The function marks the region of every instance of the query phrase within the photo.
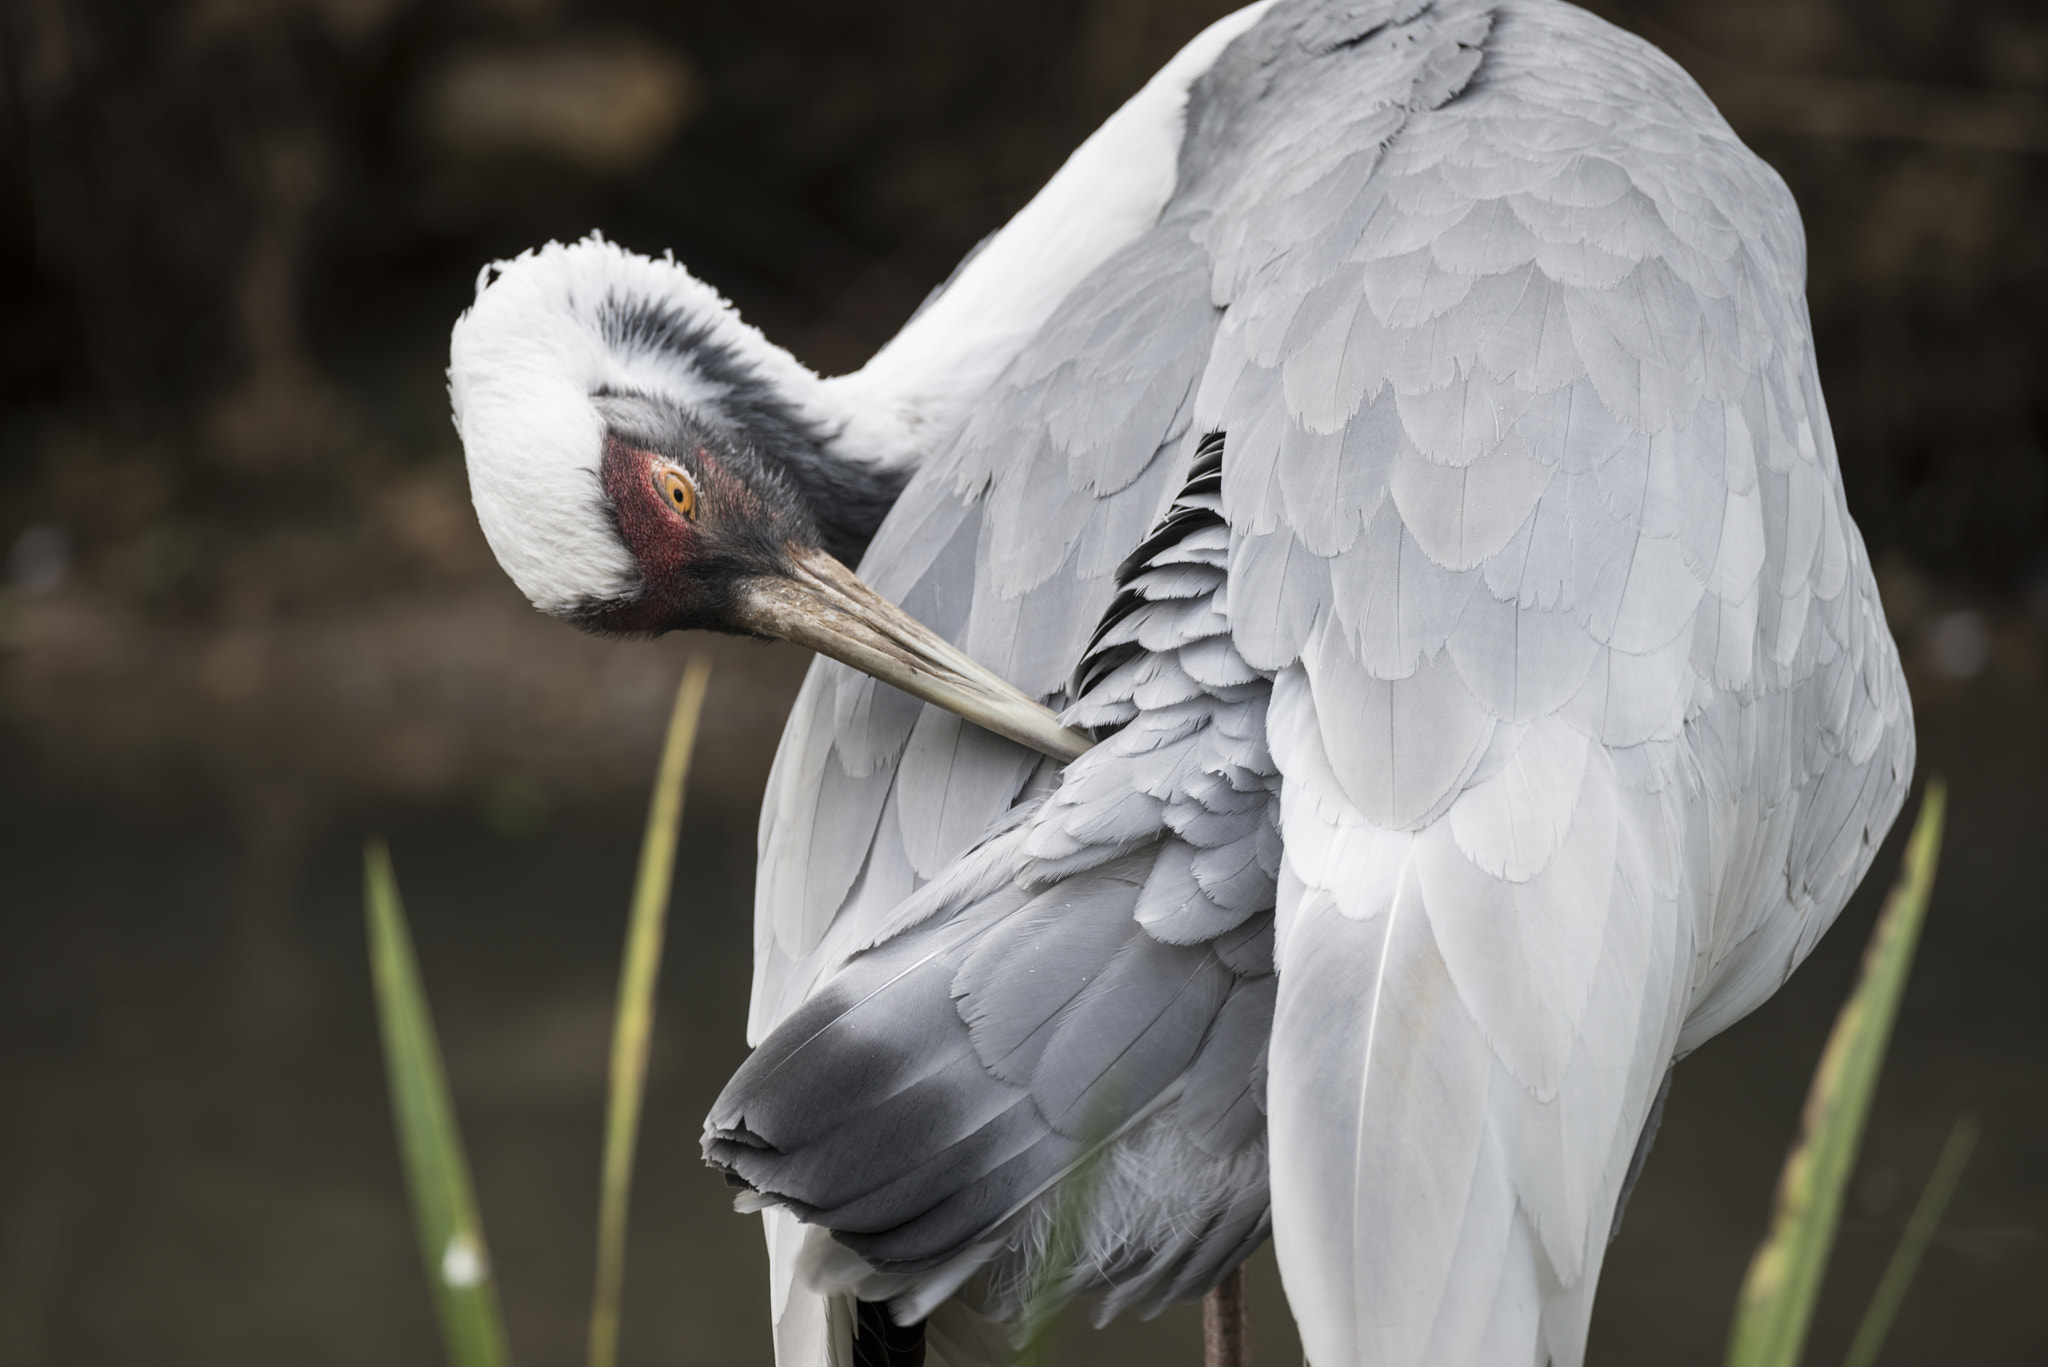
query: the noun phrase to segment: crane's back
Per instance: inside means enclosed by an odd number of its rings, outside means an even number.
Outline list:
[[[922,468],[873,543],[861,573],[883,593],[1028,691],[1073,707],[1110,738],[1066,772],[821,660],[790,718],[762,821],[755,1020],[763,1048],[713,1112],[714,1155],[867,1261],[816,1252],[814,1284],[905,1296],[920,1311],[1007,1248],[1026,1261],[1066,1172],[1105,1122],[1128,1160],[1113,1169],[1089,1250],[1148,1289],[1195,1292],[1126,1236],[1196,1210],[1232,1254],[1262,1227],[1267,1163],[1288,1291],[1313,1361],[1576,1362],[1613,1213],[1670,1063],[1770,995],[1811,948],[1867,868],[1909,781],[1911,711],[1866,556],[1849,518],[1803,305],[1804,242],[1784,184],[1734,137],[1696,85],[1649,45],[1553,0],[1274,5],[1192,84],[1174,192],[1159,218],[1064,299]],[[1227,1066],[1233,1103],[1202,1112],[1239,1167],[1220,1196],[1212,1163],[1160,1117]],[[1240,1094],[1269,1124],[1240,1135]]]

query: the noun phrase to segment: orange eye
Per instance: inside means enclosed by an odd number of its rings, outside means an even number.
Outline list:
[[[685,473],[673,467],[668,467],[661,471],[657,479],[657,485],[669,505],[686,518],[694,518],[697,506],[697,492],[693,483]]]

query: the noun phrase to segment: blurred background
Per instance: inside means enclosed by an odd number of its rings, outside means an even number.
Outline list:
[[[528,1363],[576,1359],[587,1302],[610,997],[652,753],[683,658],[704,650],[717,667],[689,807],[629,1263],[625,1347],[629,1362],[768,1362],[760,1237],[695,1155],[701,1113],[743,1051],[754,815],[778,728],[805,661],[793,648],[708,639],[601,643],[536,616],[494,566],[473,521],[442,387],[447,331],[486,260],[595,228],[639,251],[670,249],[821,372],[857,367],[977,239],[1006,221],[1074,145],[1228,0],[754,0],[8,0],[0,10],[0,1207],[0,1364],[431,1363],[440,1360],[390,1132],[363,954],[358,872],[363,837],[390,836],[463,1115],[517,1353]],[[1924,768],[1953,783],[1949,850],[1815,1333],[1815,1361],[1838,1355],[1951,1122],[1974,1110],[1987,1129],[1884,1361],[2038,1362],[2048,1356],[2048,925],[2038,875],[2048,801],[2048,14],[2036,0],[1604,0],[1593,7],[1677,56],[1792,188],[1806,217],[1818,350],[1850,494],[1909,665]],[[1663,1136],[1609,1265],[1593,1330],[1593,1362],[1713,1363],[1811,1070],[1876,906],[1870,889],[1780,996],[1680,1069]],[[1152,1324],[1063,1331],[1065,1361],[1195,1363],[1199,1318],[1188,1308]],[[1299,1361],[1265,1253],[1254,1300],[1263,1361]]]

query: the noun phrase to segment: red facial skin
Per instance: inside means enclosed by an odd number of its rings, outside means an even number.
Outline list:
[[[659,485],[660,473],[676,463],[657,453],[631,447],[614,435],[607,435],[601,479],[617,518],[619,530],[649,588],[688,572],[698,550],[692,520],[671,505]],[[701,446],[693,453],[700,469],[709,463],[709,454]],[[701,514],[703,491],[699,491],[698,509]]]
[[[640,573],[641,591],[635,598],[601,607],[589,615],[587,624],[602,631],[639,634],[691,627],[742,631],[726,617],[739,581],[772,563],[776,546],[767,534],[767,511],[757,493],[700,443],[683,460],[632,445],[613,434],[607,436],[600,477],[616,518],[619,532]],[[668,500],[661,479],[670,470],[680,471],[696,490],[695,510],[687,515]]]

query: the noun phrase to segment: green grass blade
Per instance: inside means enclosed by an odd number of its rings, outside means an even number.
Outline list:
[[[1740,1295],[1726,1359],[1729,1367],[1794,1367],[1801,1355],[1837,1226],[1844,1188],[1851,1171],[1936,874],[1945,806],[1945,786],[1936,779],[1928,784],[1899,877],[1873,930],[1856,987],[1837,1018],[1808,1093],[1799,1137],[1780,1175],[1770,1231],[1752,1261]]]
[[[372,973],[396,1129],[424,1261],[450,1361],[456,1367],[500,1367],[509,1362],[507,1342],[470,1176],[388,851],[380,840],[366,847],[365,900]]]
[[[674,704],[650,804],[631,907],[613,1039],[599,1218],[597,1269],[588,1347],[590,1367],[614,1367],[617,1355],[629,1195],[653,1019],[655,986],[659,971],[683,801],[683,792],[710,671],[708,661],[695,657],[687,664]]]
[[[1845,1367],[1874,1367],[1887,1335],[1979,1138],[1981,1128],[1975,1116],[1967,1113],[1956,1121],[1864,1316],[1845,1359]]]
[[[1024,1299],[1015,1367],[1046,1367],[1058,1322],[1072,1295],[1072,1272],[1081,1255],[1089,1221],[1114,1138],[1122,1088],[1107,1088],[1081,1129],[1085,1154],[1055,1188],[1053,1211],[1038,1272]]]
[[[1068,1272],[1079,1253],[1105,1152],[1098,1150],[1086,1159],[1059,1187],[1041,1270],[1025,1300],[1020,1328],[1022,1341],[1016,1360],[1017,1367],[1042,1367],[1049,1362],[1054,1335],[1062,1313],[1070,1297]]]

